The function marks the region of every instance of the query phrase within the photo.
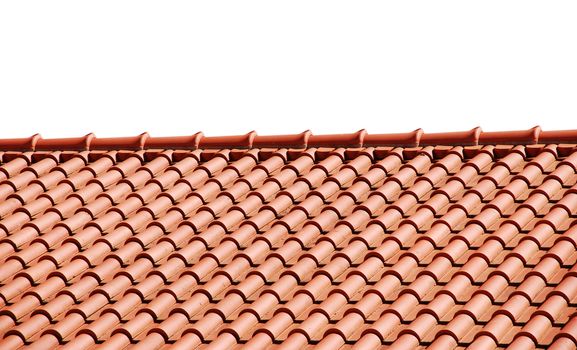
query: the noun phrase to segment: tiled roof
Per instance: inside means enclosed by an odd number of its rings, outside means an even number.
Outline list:
[[[541,131],[539,127],[524,131],[483,133],[479,128],[466,132],[427,134],[419,130],[404,134],[374,134],[312,135],[309,131],[298,135],[204,137],[201,133],[184,137],[157,137],[97,138],[43,139],[38,135],[25,139],[0,140],[0,349],[32,348],[105,349],[139,348],[210,349],[302,349],[312,345],[322,349],[421,349],[500,349],[575,349],[577,345],[577,188],[577,131]]]

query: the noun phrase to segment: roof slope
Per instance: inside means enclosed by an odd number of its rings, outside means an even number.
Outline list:
[[[250,349],[301,349],[311,345],[323,349],[419,349],[455,349],[469,347],[476,349],[569,349],[577,347],[577,147],[577,131],[543,131],[539,129],[487,134],[478,129],[460,133],[425,134],[419,130],[410,133],[373,135],[362,131],[352,134],[259,136],[254,133],[239,136],[154,138],[145,134],[131,138],[101,139],[92,136],[49,140],[36,137],[0,141],[0,349],[65,347],[71,349],[161,348]]]

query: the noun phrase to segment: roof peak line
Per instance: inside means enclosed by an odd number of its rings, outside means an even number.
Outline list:
[[[364,129],[349,134],[330,134],[316,135],[308,130],[298,134],[274,135],[259,135],[254,131],[241,135],[217,136],[205,136],[201,131],[189,136],[152,137],[146,132],[137,136],[98,138],[92,133],[81,137],[44,139],[38,134],[25,138],[0,139],[0,151],[37,151],[70,150],[78,151],[123,149],[130,150],[153,149],[211,149],[234,148],[246,149],[253,148],[299,148],[322,147],[372,147],[383,146],[414,147],[436,145],[452,146],[456,145],[467,146],[504,144],[525,145],[555,143],[577,143],[577,130],[544,131],[537,126],[527,130],[485,132],[479,127],[466,131],[426,133],[421,129],[403,133],[370,134]]]

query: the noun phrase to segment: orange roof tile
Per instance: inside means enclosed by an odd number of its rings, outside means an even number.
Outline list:
[[[308,131],[296,135],[260,136],[256,132],[235,136],[204,136],[154,137],[146,133],[134,137],[99,138],[92,134],[77,138],[43,139],[39,134],[26,139],[0,139],[0,349],[34,348],[105,349],[141,348],[208,349],[301,349],[311,345],[322,349],[460,349],[470,347],[476,349],[569,349],[577,347],[577,156],[577,131],[543,131],[537,127],[524,131],[484,132],[479,128],[464,132],[432,133],[369,134],[364,130],[352,134],[316,135]]]

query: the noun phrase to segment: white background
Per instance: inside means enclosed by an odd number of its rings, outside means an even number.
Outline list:
[[[418,127],[430,132],[464,130],[480,125],[485,130],[526,129],[538,124],[548,130],[577,128],[577,2],[573,1],[282,1],[114,1],[4,1],[0,3],[0,137],[24,137],[39,132],[45,137],[80,136],[93,131],[100,137],[135,135],[148,130],[153,136],[188,135],[200,130],[209,135],[237,134],[255,130],[260,134],[297,133],[309,128],[316,134],[357,131],[363,127],[373,133],[410,131]]]

